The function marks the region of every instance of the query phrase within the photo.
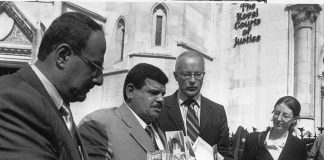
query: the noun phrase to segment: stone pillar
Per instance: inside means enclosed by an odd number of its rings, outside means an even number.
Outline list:
[[[324,97],[324,91],[323,76],[321,82],[322,82],[321,87],[321,99],[320,103],[321,101],[320,106],[320,126],[317,127],[324,127],[323,122],[323,113],[324,107],[323,109]]]
[[[301,104],[301,123],[300,127],[304,127],[308,130],[314,130],[314,111],[315,107],[314,98],[315,94],[314,93],[314,74],[315,70],[314,65],[314,50],[313,29],[318,15],[321,10],[320,6],[316,4],[297,4],[295,5],[290,5],[286,8],[290,11],[294,29],[294,96],[298,99]]]

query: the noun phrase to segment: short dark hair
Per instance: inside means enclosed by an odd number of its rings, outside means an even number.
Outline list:
[[[180,147],[180,143],[178,139],[176,138],[172,138],[171,141],[172,146],[177,143],[177,145],[178,143]]]
[[[43,61],[60,43],[65,43],[71,46],[74,50],[80,51],[86,47],[87,41],[93,31],[103,31],[102,26],[89,17],[83,14],[76,12],[68,12],[63,14],[55,19],[46,31],[42,40],[39,48],[38,59]]]
[[[171,141],[171,145],[172,149],[171,147],[170,149],[173,154],[173,148],[175,144],[178,144],[180,148],[181,152],[183,149],[183,147],[180,143],[179,139],[175,138],[172,138]]]
[[[163,85],[165,85],[168,81],[168,79],[161,69],[150,64],[144,63],[140,63],[136,65],[128,72],[124,83],[123,92],[124,99],[126,102],[127,98],[126,91],[126,86],[131,83],[132,84],[134,85],[136,89],[139,89],[143,87],[146,79],[148,78],[149,79],[154,80],[158,82]]]

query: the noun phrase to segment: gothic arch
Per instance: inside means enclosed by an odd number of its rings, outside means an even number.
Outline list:
[[[114,61],[114,63],[117,63],[123,60],[124,52],[124,42],[125,38],[126,24],[125,17],[123,16],[121,16],[117,18],[115,25],[115,44]]]
[[[151,11],[152,19],[151,27],[152,33],[151,31],[152,36],[151,41],[152,46],[161,47],[165,47],[166,37],[168,11],[168,7],[164,4],[166,3],[155,3],[152,7]]]
[[[163,3],[160,2],[158,2],[154,4],[151,9],[151,13],[155,13],[158,9],[162,9],[164,13],[168,14],[169,9],[168,8],[166,4],[162,2]]]

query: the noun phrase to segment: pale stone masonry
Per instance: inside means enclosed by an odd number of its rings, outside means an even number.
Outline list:
[[[9,35],[0,37],[0,70],[5,70],[9,68],[19,68],[22,64],[32,63],[37,55],[37,49],[43,33],[55,17],[66,11],[77,11],[88,15],[103,25],[107,42],[107,48],[104,66],[104,82],[102,86],[94,88],[89,94],[86,102],[70,104],[76,123],[85,115],[99,108],[107,108],[120,105],[123,100],[122,91],[124,79],[129,69],[138,63],[149,63],[157,66],[163,70],[168,77],[170,81],[167,85],[167,95],[172,94],[178,87],[173,75],[175,60],[180,53],[186,50],[195,50],[202,54],[206,62],[206,73],[202,90],[202,94],[225,107],[229,124],[230,131],[234,132],[239,125],[251,131],[254,126],[260,131],[271,125],[271,112],[277,99],[285,95],[296,96],[302,105],[301,119],[299,125],[312,132],[317,131],[316,127],[323,125],[323,103],[321,89],[324,82],[323,73],[324,45],[324,17],[321,13],[321,5],[295,5],[258,3],[240,4],[223,3],[153,2],[98,2],[94,3],[86,2],[13,2],[0,2],[0,32],[7,32],[0,35]],[[156,35],[160,35],[161,45],[155,45]],[[16,22],[13,26],[2,22],[9,22],[13,20]],[[122,42],[123,40],[123,55],[120,55]],[[23,46],[19,43],[21,39],[25,40]],[[12,26],[16,27],[15,32],[11,31]],[[161,25],[161,30],[155,27]],[[235,46],[236,39],[240,41]],[[27,31],[32,30],[32,35]],[[236,24],[241,26],[235,28]],[[20,19],[22,23],[17,23]],[[14,55],[19,53],[24,55]]]

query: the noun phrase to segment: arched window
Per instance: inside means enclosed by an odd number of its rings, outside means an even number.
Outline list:
[[[115,63],[119,62],[123,60],[124,45],[125,31],[125,22],[123,18],[120,18],[118,21],[116,28],[116,37],[115,50],[114,63]]]
[[[153,17],[152,34],[152,42],[153,46],[159,46],[164,47],[165,45],[166,26],[167,16],[167,11],[166,6],[162,3],[158,3],[153,9]]]

